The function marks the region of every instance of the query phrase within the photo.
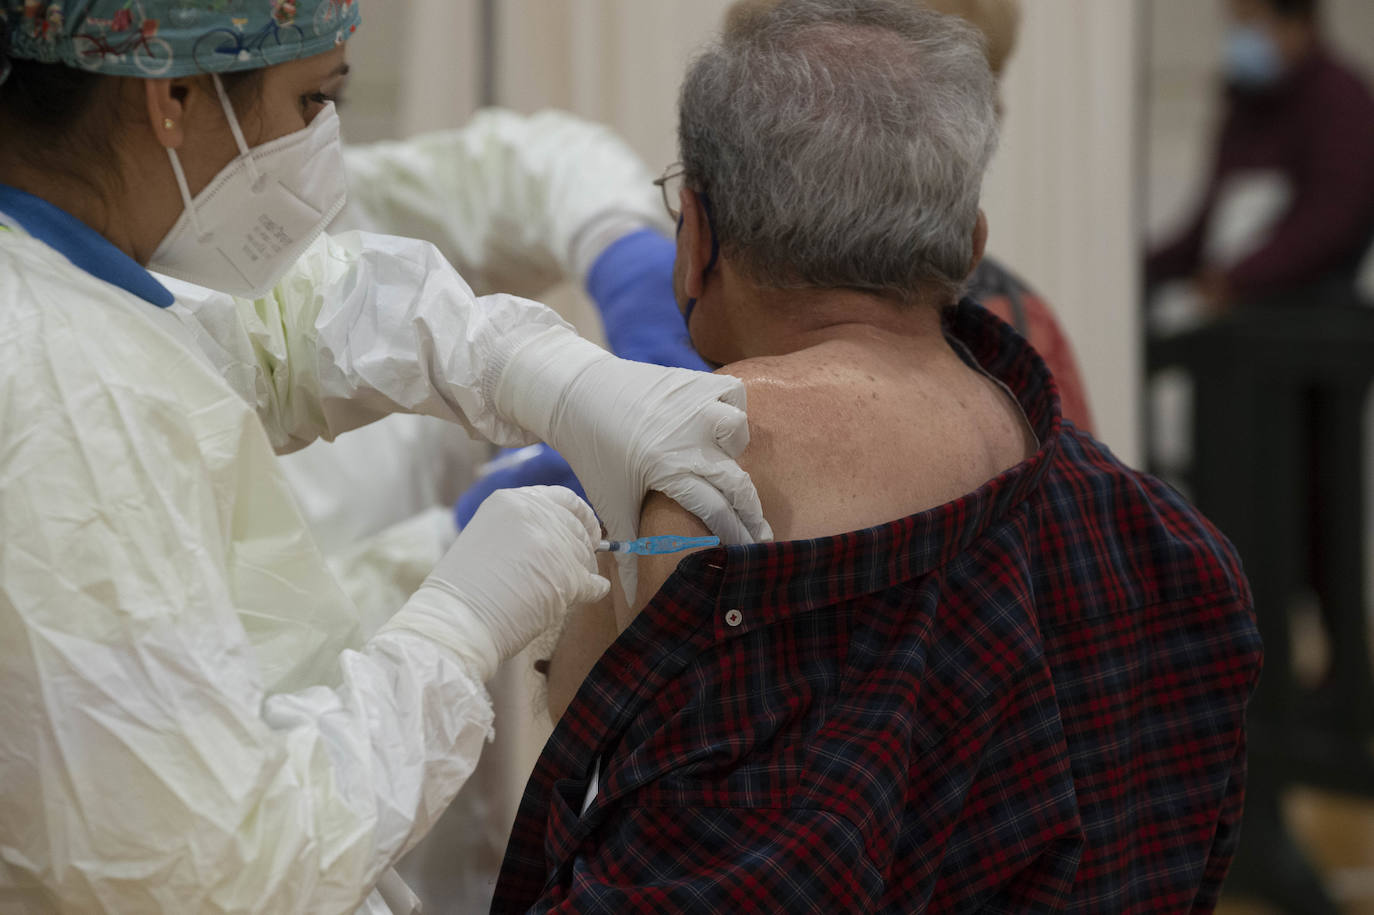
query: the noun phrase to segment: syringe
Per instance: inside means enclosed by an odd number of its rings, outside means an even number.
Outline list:
[[[702,537],[690,538],[673,536],[644,537],[630,541],[601,541],[597,551],[604,553],[621,553],[645,556],[671,554],[689,550],[715,547],[721,545],[720,537]]]

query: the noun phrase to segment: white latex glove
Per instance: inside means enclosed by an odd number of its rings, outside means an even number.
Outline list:
[[[475,676],[484,681],[493,676],[500,662],[511,657],[558,622],[570,607],[604,599],[610,583],[597,573],[596,552],[601,528],[591,508],[571,491],[560,487],[531,487],[497,492],[487,499],[423,585],[381,631],[405,630],[419,633],[452,650],[470,664]]]
[[[540,330],[514,352],[499,378],[494,401],[497,412],[550,444],[568,460],[613,539],[632,539],[636,533],[644,498],[651,491],[663,492],[701,520],[728,545],[773,539],[771,529],[764,519],[758,495],[748,475],[734,462],[749,442],[744,383],[735,378],[632,362],[617,358],[563,327]]]

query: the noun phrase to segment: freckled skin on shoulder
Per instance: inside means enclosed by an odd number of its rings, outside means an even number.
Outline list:
[[[758,490],[765,514],[779,539],[810,539],[870,527],[936,507],[972,491],[1034,453],[1035,440],[1018,408],[998,385],[968,368],[950,349],[909,353],[847,341],[833,341],[789,354],[741,361],[720,370],[746,382],[751,443],[739,460]],[[696,536],[708,533],[700,522],[664,496],[653,494],[646,502],[641,521],[642,536],[672,534]],[[660,588],[682,559],[681,555],[640,560],[636,612]]]
[[[1037,444],[1019,408],[1000,386],[967,366],[943,340],[912,341],[862,329],[781,355],[737,361],[720,370],[745,382],[751,440],[739,463],[749,473],[759,493],[764,513],[780,540],[824,537],[881,524],[938,506],[974,490],[1033,454]],[[579,611],[570,620],[550,671],[549,700],[555,719],[596,659],[655,595],[685,557],[679,554],[639,559],[637,594],[628,599],[617,587],[605,603]],[[646,499],[641,516],[640,535],[706,536],[709,532],[701,522],[665,496],[654,493]]]

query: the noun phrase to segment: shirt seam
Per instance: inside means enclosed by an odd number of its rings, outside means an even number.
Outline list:
[[[843,823],[853,834],[854,841],[862,848],[864,857],[868,864],[881,874],[882,870],[871,851],[863,829],[846,813],[823,806],[812,804],[744,804],[622,804],[623,808],[628,810],[735,811],[810,811]]]
[[[1042,633],[1060,633],[1079,623],[1114,617],[1126,612],[1160,610],[1186,605],[1203,606],[1221,605],[1229,603],[1241,606],[1245,604],[1236,591],[1230,588],[1223,588],[1200,595],[1192,595],[1162,600],[1144,601],[1137,604],[1126,603],[1119,609],[1108,609],[1097,613],[1083,614],[1062,622],[1046,622],[1037,614],[1037,623]]]

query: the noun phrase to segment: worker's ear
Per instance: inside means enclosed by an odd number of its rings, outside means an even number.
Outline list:
[[[985,212],[980,209],[973,233],[972,240],[972,258],[967,275],[971,276],[977,269],[984,257],[989,232],[988,223]]]
[[[678,256],[682,263],[684,291],[688,299],[699,299],[704,291],[706,271],[710,262],[713,246],[712,230],[700,197],[696,192],[684,187],[680,192],[680,207],[681,219],[679,233]]]
[[[189,92],[184,80],[160,79],[146,79],[145,83],[146,109],[150,124],[156,138],[165,148],[176,149],[180,148],[185,138],[184,122],[186,111],[185,101]]]

